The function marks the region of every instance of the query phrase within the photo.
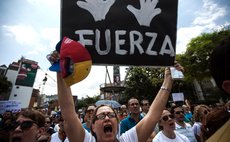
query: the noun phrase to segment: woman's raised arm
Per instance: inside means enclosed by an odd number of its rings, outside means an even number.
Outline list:
[[[65,125],[65,130],[67,134],[67,136],[70,141],[79,142],[83,142],[85,134],[85,132],[84,128],[83,128],[79,118],[75,111],[75,108],[72,94],[71,89],[69,86],[67,86],[63,78],[62,77],[61,72],[57,72],[57,83],[58,95],[58,99],[61,110],[62,116],[64,120]],[[59,58],[59,53],[56,51],[55,51],[50,55],[49,60],[52,62],[57,62],[57,61]]]
[[[144,118],[137,124],[136,128],[138,139],[139,142],[146,141],[151,134],[154,130],[155,127],[158,122],[165,107],[168,100],[168,98],[172,88],[173,82],[170,71],[169,67],[168,66],[165,70],[164,79],[163,83],[157,95],[153,101],[148,112]],[[180,64],[176,63],[175,66],[176,69],[182,71],[184,71],[183,67]]]

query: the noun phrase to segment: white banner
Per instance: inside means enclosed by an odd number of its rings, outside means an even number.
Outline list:
[[[172,93],[172,97],[174,102],[180,101],[184,101],[184,94],[182,93]]]
[[[21,102],[12,100],[13,101],[0,101],[0,114],[2,114],[6,111],[12,111],[14,113],[20,112],[21,110]]]

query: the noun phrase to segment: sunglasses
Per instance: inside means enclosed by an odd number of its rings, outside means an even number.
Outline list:
[[[184,114],[184,111],[175,111],[175,114]]]
[[[11,126],[11,130],[15,130],[19,125],[22,130],[26,130],[32,127],[32,125],[36,122],[32,121],[24,121],[20,123],[21,122],[14,121],[16,122],[13,122]]]
[[[170,119],[168,118],[174,119],[174,115],[170,114],[170,115],[163,116],[162,119],[162,120],[167,121]]]
[[[113,112],[109,112],[107,113],[103,113],[99,114],[96,116],[96,120],[101,120],[105,119],[106,115],[107,116],[110,118],[116,118],[116,114]]]

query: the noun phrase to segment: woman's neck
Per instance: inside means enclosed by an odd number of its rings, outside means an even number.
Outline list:
[[[168,131],[166,130],[162,130],[162,133],[167,137],[170,139],[175,139],[176,137],[176,136],[173,130]]]

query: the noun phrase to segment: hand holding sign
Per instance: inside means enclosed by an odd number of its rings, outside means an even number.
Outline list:
[[[87,2],[81,1],[77,1],[77,5],[82,8],[90,12],[92,16],[93,16],[95,21],[97,21],[104,20],[106,15],[108,12],[111,6],[114,4],[115,0],[84,0]]]
[[[140,9],[137,9],[132,6],[133,5],[128,5],[127,7],[129,10],[130,11],[134,14],[139,24],[143,26],[147,26],[149,27],[152,20],[155,16],[161,13],[161,9],[159,8],[155,8],[158,2],[158,0],[140,0],[140,7],[141,5]]]

